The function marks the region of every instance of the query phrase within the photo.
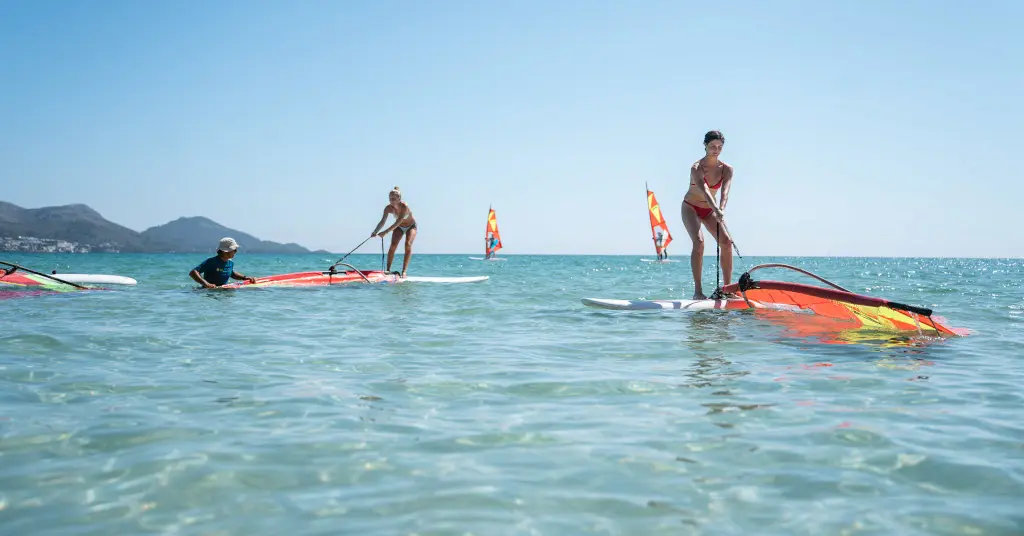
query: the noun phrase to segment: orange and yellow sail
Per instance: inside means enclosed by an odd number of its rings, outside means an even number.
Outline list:
[[[950,327],[944,324],[945,320],[939,317],[934,317],[931,309],[851,292],[807,271],[784,264],[771,263],[756,266],[744,273],[738,282],[723,286],[720,291],[741,296],[747,306],[809,311],[820,317],[832,319],[851,329],[880,332],[915,332],[925,334],[952,335],[966,335],[970,333],[970,329]],[[754,280],[749,273],[762,268],[784,268],[800,272],[832,287],[828,288],[786,281]]]
[[[653,240],[655,244],[656,253],[660,256],[665,249],[667,249],[672,239],[668,226],[653,192],[648,187],[646,193]],[[659,229],[663,232],[662,241],[659,248],[657,233]]]
[[[496,214],[493,208],[489,208],[485,234],[485,253],[488,257],[492,256],[495,252],[503,247],[501,241],[501,239],[496,217]],[[492,245],[492,236],[497,239],[497,242]]]
[[[847,323],[851,328],[879,331],[904,331],[934,333],[945,335],[965,335],[968,330],[948,327],[938,319],[908,311],[893,308],[885,304],[885,300],[787,282],[769,281],[760,281],[757,288],[747,290],[743,293],[748,301],[777,306],[787,305],[824,317]],[[732,291],[734,286],[738,291],[739,285],[730,285],[723,289]]]

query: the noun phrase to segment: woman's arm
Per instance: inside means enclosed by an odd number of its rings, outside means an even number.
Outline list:
[[[712,209],[717,217],[722,218],[722,213],[715,200],[713,195],[710,191],[709,187],[704,179],[704,174],[698,161],[691,168],[691,183],[695,185],[699,185],[700,189],[705,201]]]
[[[384,208],[382,217],[371,234],[370,236],[373,237],[377,235],[379,230],[384,224],[386,220],[389,213],[390,205]]]
[[[720,202],[719,207],[723,212],[727,203],[734,171],[732,166],[723,163],[724,168],[723,171],[722,186],[720,194]]]
[[[384,231],[380,232],[379,235],[383,236],[391,232],[396,228],[403,222],[409,211],[407,206],[403,204],[400,208],[400,211],[396,215],[395,222]]]

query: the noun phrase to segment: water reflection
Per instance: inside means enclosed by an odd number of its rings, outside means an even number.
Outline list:
[[[208,289],[196,287],[188,290],[190,292],[199,294],[203,299],[226,300],[233,299],[236,295],[237,289],[226,288]],[[254,288],[255,289],[247,289],[244,291],[249,292],[263,290]]]
[[[789,339],[828,345],[857,345],[876,348],[920,348],[945,341],[946,337],[933,335],[927,331],[920,333],[897,332],[867,328],[848,322],[824,316],[773,310],[758,310],[754,313],[760,319],[782,328],[781,340]]]
[[[682,386],[694,388],[712,387],[720,384],[722,380],[734,379],[749,374],[747,370],[731,370],[732,362],[727,359],[723,344],[738,340],[735,331],[747,315],[741,312],[699,311],[685,316],[688,329],[683,343],[690,349],[695,357],[685,375],[688,379]]]
[[[54,295],[54,291],[40,290],[15,290],[11,291],[5,290],[0,290],[0,300],[15,299],[25,297],[35,296]]]
[[[727,312],[711,310],[707,311],[695,311],[689,314],[685,314],[687,325],[685,344],[696,351],[706,345],[727,342],[736,340],[734,333],[736,327],[750,313],[740,312]]]

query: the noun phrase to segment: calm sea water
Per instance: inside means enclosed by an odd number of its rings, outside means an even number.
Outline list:
[[[971,337],[952,339],[871,337],[841,345],[793,330],[788,321],[741,312],[615,312],[585,308],[580,297],[681,298],[692,293],[687,262],[658,266],[630,256],[510,256],[506,262],[473,262],[464,255],[417,255],[409,272],[418,275],[491,275],[488,282],[462,285],[414,284],[208,292],[194,290],[187,273],[203,255],[6,255],[0,257],[46,271],[123,274],[140,280],[134,289],[0,299],[0,534],[95,535],[130,534],[449,535],[588,534],[1021,534],[1024,530],[1024,261],[986,259],[748,258],[737,261],[737,275],[757,262],[791,262],[859,292],[934,308],[953,325],[976,330]],[[235,257],[238,271],[256,276],[324,268],[336,257],[246,255]],[[352,256],[360,268],[379,268],[379,255]],[[714,287],[713,257],[706,271],[706,292]]]

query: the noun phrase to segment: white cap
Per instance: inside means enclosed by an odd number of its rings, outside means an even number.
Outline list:
[[[225,237],[220,240],[218,247],[218,251],[232,251],[236,250],[239,246],[237,242],[233,238]]]

